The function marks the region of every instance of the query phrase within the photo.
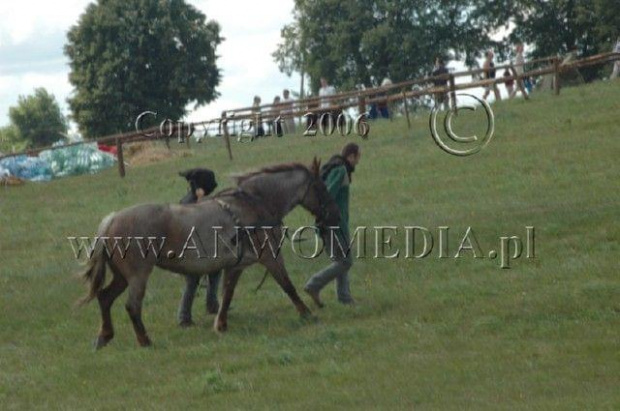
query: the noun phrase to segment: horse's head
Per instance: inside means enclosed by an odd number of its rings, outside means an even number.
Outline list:
[[[338,207],[334,200],[329,193],[325,185],[320,177],[320,161],[315,157],[309,169],[310,170],[307,187],[299,203],[315,216],[317,225],[321,228],[326,228],[330,226],[337,226],[340,221],[340,212]]]

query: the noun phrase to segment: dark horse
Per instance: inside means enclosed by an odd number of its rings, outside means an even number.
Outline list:
[[[180,274],[201,276],[206,272],[215,272],[224,268],[223,300],[214,323],[215,331],[222,332],[227,329],[227,314],[237,281],[245,268],[257,262],[265,267],[292,301],[301,316],[309,316],[310,310],[300,298],[289,278],[281,253],[256,252],[255,244],[264,244],[265,240],[282,244],[282,219],[299,204],[315,216],[319,226],[337,226],[340,218],[338,209],[319,176],[319,163],[315,157],[311,168],[297,163],[269,167],[237,177],[237,188],[223,191],[212,197],[191,205],[170,205],[148,204],[131,207],[112,214],[103,219],[97,232],[98,242],[83,274],[83,278],[89,283],[89,294],[81,300],[85,303],[97,298],[101,310],[102,324],[94,346],[101,348],[111,341],[114,335],[111,317],[111,307],[116,298],[128,287],[129,291],[126,307],[140,345],[147,346],[151,344],[141,317],[142,303],[149,276],[155,266]],[[138,241],[149,238],[165,239],[159,253],[145,254],[142,246],[133,246],[132,239]],[[109,251],[104,239],[119,239],[129,242],[124,254]],[[112,270],[112,281],[105,287],[106,265]],[[272,226],[272,229],[238,229],[251,226]]]

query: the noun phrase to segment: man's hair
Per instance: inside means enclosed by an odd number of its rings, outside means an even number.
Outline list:
[[[347,143],[343,148],[341,152],[342,157],[346,158],[350,155],[352,154],[356,155],[359,153],[360,149],[358,144],[354,143]]]

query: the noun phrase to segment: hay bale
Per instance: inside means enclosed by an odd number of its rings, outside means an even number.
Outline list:
[[[6,176],[4,176],[0,178],[0,185],[3,186],[19,186],[25,184],[25,182],[23,179],[10,175]]]
[[[172,150],[162,145],[152,142],[138,142],[129,144],[124,149],[124,155],[126,162],[130,165],[141,165],[155,163],[177,157],[186,157],[191,156],[191,152]]]

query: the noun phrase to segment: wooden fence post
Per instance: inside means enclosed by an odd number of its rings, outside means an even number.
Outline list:
[[[123,146],[122,141],[120,138],[116,138],[117,158],[119,173],[121,178],[125,178],[125,170],[123,152]]]
[[[411,129],[411,123],[409,114],[408,105],[406,94],[406,90],[404,87],[402,91],[404,106],[405,112],[408,125],[408,129]]]
[[[556,96],[560,94],[560,76],[559,59],[557,56],[554,60],[554,92]]]
[[[227,122],[227,116],[225,110],[223,113],[222,111],[222,116],[220,122],[220,127],[222,128],[224,139],[229,156],[229,158],[232,162],[233,158],[230,142],[230,139],[228,131]]]

